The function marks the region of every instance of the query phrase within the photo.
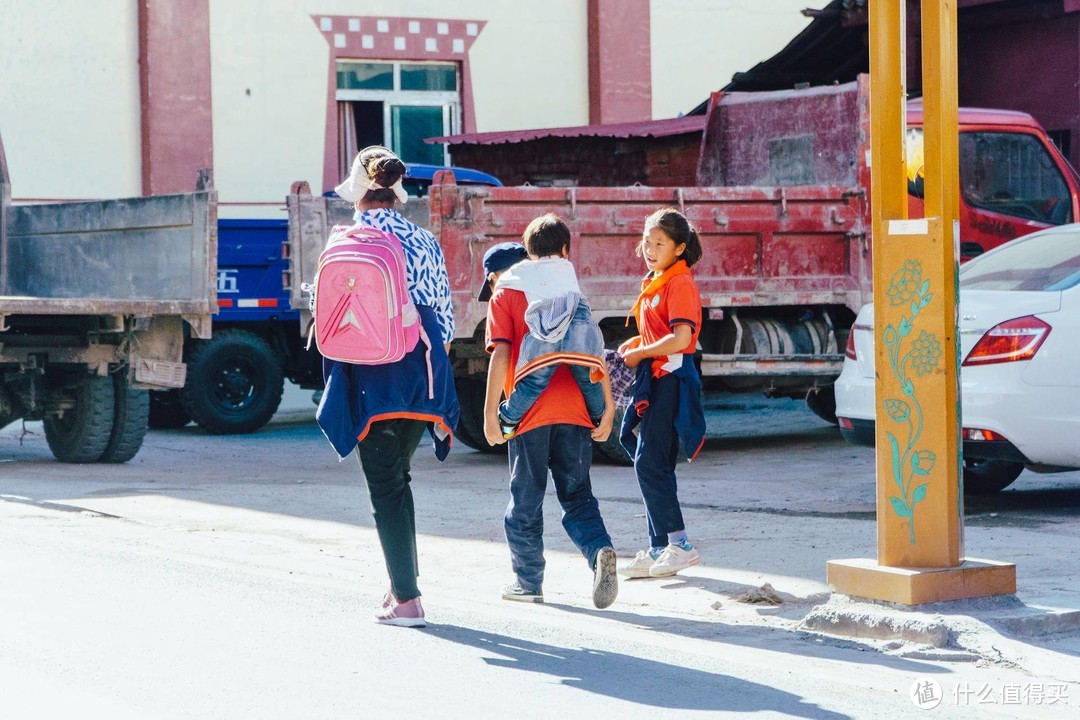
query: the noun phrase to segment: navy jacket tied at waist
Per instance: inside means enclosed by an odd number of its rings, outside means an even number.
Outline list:
[[[410,418],[426,421],[434,443],[434,451],[440,461],[446,459],[452,443],[452,433],[458,422],[460,411],[450,364],[441,337],[438,322],[432,307],[424,305],[416,305],[431,348],[427,346],[423,337],[414,349],[398,362],[378,365],[359,365],[323,359],[323,374],[326,385],[316,415],[317,422],[341,459],[347,456],[367,433],[372,422],[397,418]]]
[[[689,461],[694,459],[703,445],[706,429],[701,381],[692,354],[684,354],[682,366],[671,373],[679,379],[679,395],[674,427]],[[641,362],[637,367],[631,394],[631,406],[627,408],[622,421],[620,441],[632,457],[636,455],[637,438],[633,431],[641,423],[641,417],[648,408],[652,384],[652,359]]]

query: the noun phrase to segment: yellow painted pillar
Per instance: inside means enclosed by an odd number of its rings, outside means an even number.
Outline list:
[[[872,213],[874,233],[875,372],[878,559],[832,560],[828,565],[828,583],[843,594],[908,604],[1015,593],[1015,565],[964,558],[957,330],[956,326],[958,246],[955,227],[959,196],[956,69],[956,0],[923,0],[922,8],[924,115],[924,157],[925,219],[906,220],[907,174],[904,165],[904,48],[906,41],[904,0],[876,0],[870,4]]]
[[[876,232],[885,220],[903,219],[907,217],[906,162],[904,148],[906,125],[906,0],[878,0],[869,4],[871,136],[871,210],[872,226]],[[874,252],[874,279],[877,280],[879,265]]]

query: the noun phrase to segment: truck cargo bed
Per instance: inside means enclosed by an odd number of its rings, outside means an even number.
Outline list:
[[[203,192],[143,198],[8,207],[8,222],[0,252],[0,314],[64,315],[69,314],[211,314],[215,279],[216,232],[212,225],[210,192]]]

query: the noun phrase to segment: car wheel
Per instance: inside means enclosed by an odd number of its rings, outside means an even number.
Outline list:
[[[1024,469],[1023,464],[1002,460],[993,460],[969,458],[965,458],[963,470],[964,493],[978,495],[996,493],[1011,485]]]

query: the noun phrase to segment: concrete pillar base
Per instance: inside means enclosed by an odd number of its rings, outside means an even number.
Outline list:
[[[827,565],[827,583],[839,594],[907,605],[912,605],[999,595],[1007,595],[1016,593],[1016,569],[1014,564],[965,557],[959,566],[943,568],[909,568],[882,566],[872,559],[849,559],[829,561]]]

